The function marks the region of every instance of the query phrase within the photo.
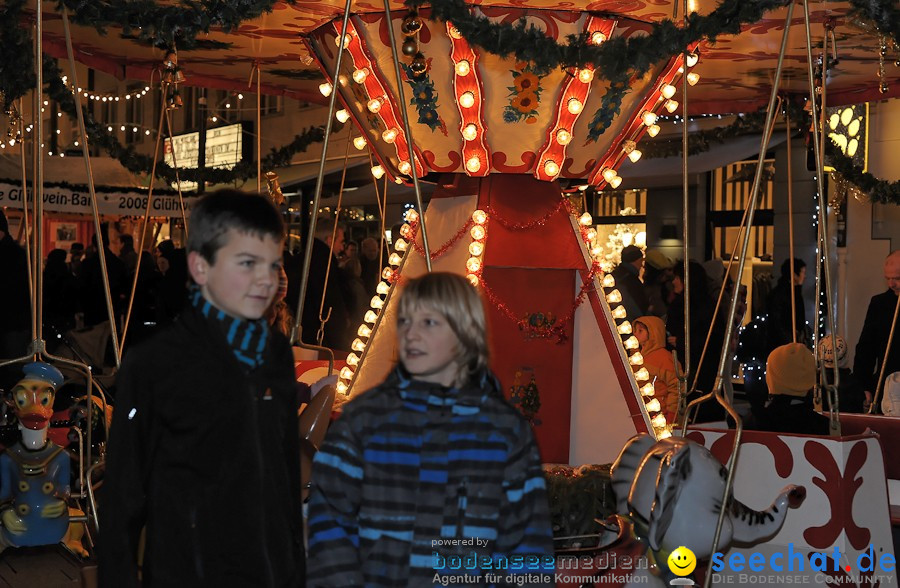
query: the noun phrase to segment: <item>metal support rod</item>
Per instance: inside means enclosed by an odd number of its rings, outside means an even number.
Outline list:
[[[873,393],[873,399],[868,412],[870,414],[877,414],[879,401],[885,376],[887,359],[891,349],[896,329],[898,316],[900,316],[900,296],[897,296],[893,318],[885,351],[882,360],[878,379],[876,383],[876,387]]]
[[[730,320],[726,324],[726,330],[713,391],[708,395],[696,400],[689,405],[698,404],[713,396],[725,409],[736,422],[736,428],[733,449],[727,465],[728,474],[722,496],[716,530],[711,550],[711,554],[717,552],[729,496],[733,485],[742,432],[742,420],[731,405],[722,398],[722,383],[728,349],[734,328],[734,322]],[[744,233],[742,246],[739,259],[735,284],[740,284],[749,246],[750,234],[760,189],[768,138],[767,134],[762,137],[754,180],[751,191],[747,224],[747,229]],[[765,129],[769,129],[775,116],[775,109],[792,18],[793,3],[788,3],[781,46],[767,110]],[[736,310],[739,294],[739,288],[735,287],[731,297],[728,316],[733,317]],[[704,588],[709,588],[711,584],[712,574],[707,573],[704,582]]]
[[[425,212],[423,204],[420,185],[415,163],[412,134],[407,111],[404,93],[403,80],[390,10],[390,0],[384,0],[385,19],[393,58],[397,83],[398,110],[400,111],[404,127],[408,153],[417,205],[421,218],[420,226],[425,254],[426,269],[429,274],[432,270],[432,263],[428,240],[425,218]]]
[[[317,214],[323,188],[328,145],[332,129],[339,82],[339,76],[344,50],[344,40],[347,30],[351,5],[351,0],[346,0],[339,38],[337,53],[332,79],[333,87],[330,95],[328,112],[326,120],[321,156],[312,206],[311,215],[304,253],[304,260],[295,319],[291,332],[291,344],[301,341],[302,318],[309,278],[309,272],[311,264],[312,248],[314,244]]]
[[[256,70],[256,83],[257,87],[256,98],[256,148],[257,170],[257,192],[262,192],[261,175],[261,137],[262,133],[261,124],[261,70],[258,60],[255,66]],[[336,87],[333,92],[337,91]]]
[[[42,54],[42,0],[35,0],[35,10],[36,28],[34,44],[34,66],[36,79],[33,102],[35,131],[33,142],[33,193],[34,197],[33,236],[33,267],[32,277],[34,285],[33,289],[34,297],[32,303],[32,353],[37,353],[42,344],[42,277],[41,264],[43,257],[42,229],[43,219],[43,150],[41,146],[43,138],[42,91],[43,87]]]
[[[795,274],[794,251],[794,239],[793,202],[793,183],[792,164],[791,141],[792,130],[790,124],[789,108],[785,110],[786,124],[787,172],[788,225],[789,231],[789,258],[791,281],[790,295],[791,303],[791,321],[792,342],[797,343],[796,324],[796,296],[795,287],[793,283],[793,277]]]
[[[688,51],[687,46],[682,55],[682,110],[683,116],[682,139],[682,194],[683,279],[684,355],[683,376],[686,384],[689,380],[691,372],[691,348],[690,319],[691,315],[690,302],[690,288],[689,209],[688,144]],[[688,7],[688,0],[683,1],[683,25],[687,27]]]
[[[106,246],[103,240],[102,230],[91,165],[87,135],[82,107],[76,93],[75,107],[82,144],[82,153],[86,171],[89,190],[97,244],[108,317],[110,323],[111,337],[116,367],[120,367],[121,359],[121,351],[118,338],[105,254]],[[63,21],[68,59],[70,66],[72,83],[77,90],[78,86],[76,69],[67,8],[63,5]],[[36,182],[42,193],[42,169],[38,177],[40,183]],[[42,201],[42,194],[35,192],[36,202]],[[36,216],[36,227],[40,225],[40,216]],[[36,145],[40,144],[41,135],[39,131]],[[41,289],[37,288],[38,294]]]
[[[31,299],[34,300],[34,289],[33,274],[35,266],[32,251],[33,244],[31,241],[32,234],[28,232],[29,219],[28,210],[28,195],[26,171],[25,135],[23,111],[23,98],[18,99],[20,117],[19,118],[20,156],[20,161],[22,173],[22,209],[23,213],[22,222],[22,226],[25,230],[24,237],[24,242],[26,253],[28,282]],[[32,144],[34,147],[34,140]]]

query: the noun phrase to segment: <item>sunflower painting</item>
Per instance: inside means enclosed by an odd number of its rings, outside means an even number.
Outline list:
[[[517,62],[514,69],[510,71],[513,77],[513,85],[508,87],[509,93],[509,105],[504,107],[503,120],[507,123],[516,123],[524,120],[528,124],[533,124],[537,122],[540,95],[542,91],[541,82],[542,77],[535,74],[527,62]]]

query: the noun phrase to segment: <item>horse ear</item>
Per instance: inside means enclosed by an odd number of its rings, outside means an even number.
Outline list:
[[[655,551],[659,550],[665,535],[672,521],[680,493],[691,471],[690,456],[690,447],[687,443],[676,447],[665,456],[660,465],[656,488],[656,493],[649,517],[648,542],[651,549]]]

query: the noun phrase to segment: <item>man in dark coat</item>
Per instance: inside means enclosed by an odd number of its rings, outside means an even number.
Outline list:
[[[862,331],[856,347],[853,372],[862,383],[868,401],[871,401],[885,356],[892,321],[900,292],[900,250],[896,250],[887,257],[884,264],[884,276],[888,287],[886,291],[871,298]],[[885,379],[892,373],[900,370],[900,329],[896,329],[890,352],[887,357],[885,373]]]
[[[7,218],[0,207],[0,284],[0,356],[0,360],[22,356],[26,354],[31,334],[31,306],[30,302],[26,251],[10,236]],[[19,378],[19,368],[14,366],[7,370],[0,368],[0,389],[14,382]],[[4,383],[4,376],[12,379]]]
[[[621,262],[613,271],[611,275],[615,278],[616,286],[622,296],[622,302],[629,318],[636,318],[647,315],[649,306],[649,301],[639,276],[644,264],[644,256],[642,251],[638,246],[630,245],[622,249],[621,256]]]
[[[810,348],[810,338],[805,316],[805,307],[802,295],[802,288],[806,275],[806,263],[795,257],[793,275],[791,275],[790,259],[786,259],[781,266],[781,276],[776,286],[769,295],[767,299],[768,317],[766,321],[767,347],[769,352],[780,346],[795,342],[794,330],[796,333],[796,342],[803,344]],[[794,289],[795,321],[792,328],[791,293]]]
[[[99,255],[104,254],[114,314],[117,318],[121,314],[125,300],[126,291],[130,286],[127,282],[127,271],[124,263],[111,251],[107,225],[102,225],[101,230],[103,248],[98,250],[98,254],[86,259],[81,266],[81,278],[82,308],[84,312],[84,323],[87,328],[109,320],[106,302],[106,295],[103,280],[103,274]],[[92,239],[96,246],[98,241],[96,235]]]

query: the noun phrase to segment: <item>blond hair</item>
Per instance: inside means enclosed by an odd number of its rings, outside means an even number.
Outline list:
[[[460,372],[457,378],[458,383],[463,384],[472,377],[485,371],[488,366],[489,358],[484,305],[476,289],[461,275],[443,272],[433,272],[411,280],[406,285],[399,299],[398,316],[405,316],[414,309],[425,307],[432,309],[444,317],[460,342],[458,361]]]

